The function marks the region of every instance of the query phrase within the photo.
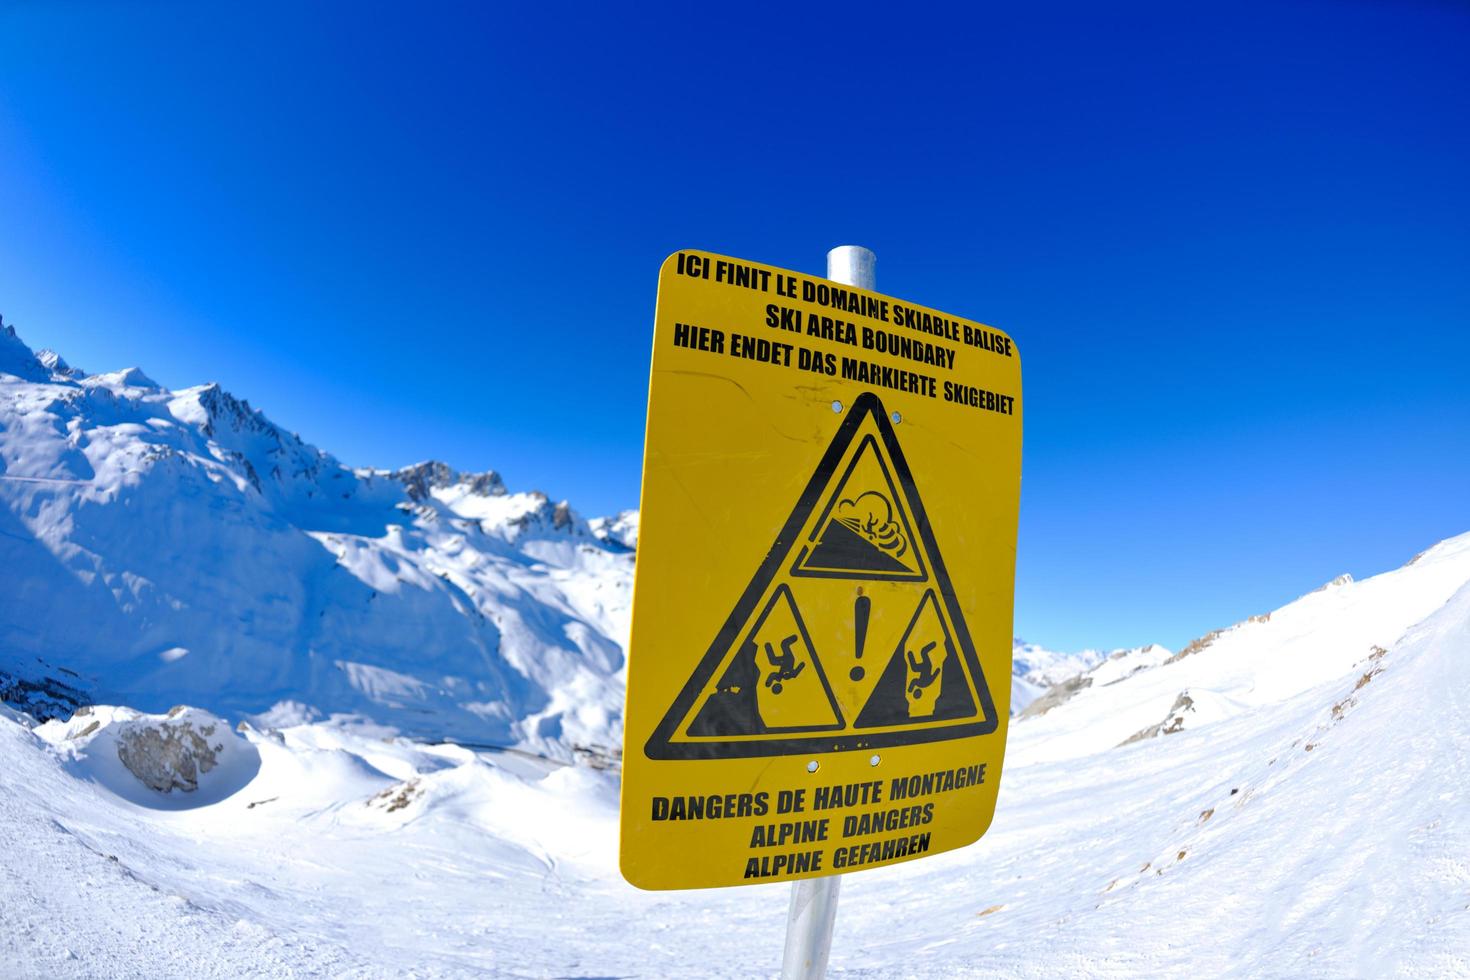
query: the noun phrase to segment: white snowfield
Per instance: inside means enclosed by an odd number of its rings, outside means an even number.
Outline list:
[[[963,851],[846,878],[831,965],[833,976],[1158,977],[1466,977],[1470,967],[1470,534],[1441,544],[1404,569],[1306,597],[1189,656],[1086,691],[1041,717],[1014,722],[997,819],[982,842]],[[15,976],[770,976],[777,970],[788,889],[778,885],[704,892],[643,893],[623,884],[616,869],[616,774],[517,755],[376,739],[320,723],[213,735],[231,743],[191,800],[127,785],[117,767],[112,726],[170,720],[102,708],[31,729],[13,711],[0,722],[0,959]],[[1160,720],[1183,688],[1218,706],[1211,722],[1188,717],[1179,732],[1116,748],[1113,715]],[[1092,723],[1104,732],[1087,747],[1075,732]]]
[[[778,973],[788,885],[676,893],[639,893],[618,876],[616,769],[572,763],[570,732],[616,732],[628,559],[637,517],[586,528],[564,508],[513,534],[514,500],[487,478],[451,478],[431,467],[391,479],[355,474],[354,498],[383,493],[417,511],[396,532],[316,518],[313,488],[246,492],[224,442],[164,407],[182,397],[116,375],[104,382],[5,348],[0,328],[1,522],[0,659],[57,615],[88,657],[82,673],[129,695],[129,707],[92,706],[45,723],[0,705],[0,975],[22,977],[752,977]],[[1435,546],[1403,568],[1359,582],[1342,581],[1173,654],[1156,646],[1070,661],[1028,652],[1024,674],[1056,670],[1045,704],[1012,720],[997,817],[987,837],[968,849],[845,878],[830,973],[841,977],[1470,977],[1470,533]],[[458,600],[423,644],[465,641],[474,609],[492,608],[500,653],[479,662],[499,670],[483,710],[515,748],[493,751],[414,740],[413,712],[452,728],[482,714],[463,707],[463,693],[370,632],[394,628],[389,618],[353,626],[347,602],[360,587],[393,597],[406,622]],[[320,572],[345,639],[284,611],[311,652],[274,650],[264,606],[224,588],[205,560],[176,551],[197,532],[215,562],[237,559],[260,578]],[[198,615],[254,611],[228,624],[253,638],[218,647],[164,596]],[[279,675],[278,697],[266,712],[232,707],[246,684]],[[147,687],[182,675],[199,697],[172,711]],[[113,423],[68,411],[100,397],[129,403]],[[150,462],[133,441],[160,431],[184,447]],[[340,698],[357,722],[321,717],[319,698]],[[469,686],[485,676],[469,658],[455,667]],[[284,592],[281,609],[328,609]],[[219,528],[191,517],[193,507],[217,508]],[[196,675],[169,672],[192,661],[214,665]],[[138,521],[115,516],[121,501],[135,501]],[[128,652],[107,653],[108,628]],[[68,667],[60,645],[41,658]],[[302,564],[279,568],[275,547]]]

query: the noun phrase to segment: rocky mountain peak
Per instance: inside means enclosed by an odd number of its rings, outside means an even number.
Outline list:
[[[69,379],[77,379],[85,376],[85,372],[72,366],[58,353],[50,349],[43,349],[35,353],[36,360],[53,375]]]
[[[445,489],[452,486],[464,486],[469,493],[481,496],[504,496],[508,492],[499,473],[493,470],[488,470],[481,473],[460,473],[442,461],[428,460],[390,472],[388,476],[403,483],[411,500],[421,502],[429,497],[433,489]]]
[[[37,358],[30,348],[20,339],[12,325],[5,323],[0,315],[0,374],[9,374],[24,380],[39,382],[49,380],[49,371]]]

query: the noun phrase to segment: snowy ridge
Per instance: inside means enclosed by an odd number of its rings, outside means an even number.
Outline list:
[[[1167,658],[1171,652],[1156,644],[1107,652],[1089,649],[1074,653],[1058,653],[1017,638],[1013,640],[1011,715],[1048,710],[1051,704],[1066,696],[1065,692],[1076,689],[1085,680],[1086,686],[1095,682],[1108,683]],[[1051,697],[1032,708],[1035,703],[1049,694]]]
[[[1061,684],[1095,665],[1104,656],[1099,651],[1087,650],[1074,654],[1060,653],[1015,637],[1012,652],[1012,680],[1010,710],[1012,717],[1021,714],[1027,707],[1053,687]]]
[[[596,518],[588,523],[594,535],[605,541],[614,542],[630,549],[636,549],[639,525],[639,510],[625,510],[614,516]]]
[[[1123,678],[1109,678],[1114,661],[1106,661],[1082,678],[1098,677],[1074,692],[1066,709],[1022,720],[1016,752],[1028,761],[1048,761],[1085,756],[1134,739],[1144,733],[1172,734],[1186,727],[1232,718],[1260,706],[1277,704],[1350,671],[1376,650],[1389,647],[1410,628],[1437,610],[1470,579],[1470,534],[1437,544],[1403,567],[1356,583],[1345,575],[1273,612],[1206,635],[1170,657],[1160,658],[1157,647],[1151,661]]]
[[[621,542],[600,539],[570,507],[538,493],[510,493],[496,473],[460,474],[434,461],[395,471],[352,470],[214,384],[170,392],[136,369],[86,376],[53,353],[37,358],[7,325],[0,333],[0,604],[0,685],[39,707],[58,683],[77,692],[77,701],[115,702],[154,712],[185,702],[238,716],[290,714],[381,726],[410,735],[519,746],[565,759],[584,749],[610,755],[620,740],[623,656],[633,559]]]
[[[1050,690],[1065,683],[1097,663],[1104,656],[1098,651],[1088,650],[1073,654],[1058,653],[1015,637],[1013,641],[1010,713],[1012,717],[1019,715]]]

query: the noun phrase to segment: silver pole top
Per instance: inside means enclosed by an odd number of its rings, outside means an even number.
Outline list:
[[[840,245],[830,250],[827,255],[828,268],[827,278],[833,281],[870,290],[876,290],[876,254],[865,247],[854,245]]]

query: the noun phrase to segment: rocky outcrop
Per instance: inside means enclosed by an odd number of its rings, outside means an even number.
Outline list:
[[[389,477],[402,483],[409,498],[416,503],[428,499],[433,489],[441,489],[456,485],[463,485],[470,493],[481,496],[504,496],[508,492],[500,475],[492,470],[481,473],[460,473],[443,462],[431,460],[390,472]]]
[[[1079,692],[1092,686],[1093,678],[1084,674],[1066,680],[1052,686],[1043,694],[1031,702],[1021,713],[1020,718],[1038,717],[1068,701]]]
[[[0,700],[42,722],[55,718],[65,718],[90,701],[90,697],[77,687],[58,678],[55,674],[65,674],[74,680],[81,680],[75,673],[64,668],[55,668],[37,661],[33,669],[23,673],[12,669],[0,669]]]
[[[1174,734],[1184,729],[1185,715],[1194,713],[1194,701],[1187,690],[1181,692],[1172,706],[1169,715],[1161,722],[1139,731],[1119,744],[1125,745],[1164,735]]]
[[[156,725],[134,724],[119,735],[117,743],[118,757],[125,767],[146,786],[157,791],[167,793],[175,789],[190,793],[197,790],[200,776],[216,767],[223,742],[210,743],[217,730],[217,724],[213,722],[196,727],[191,720],[175,720]],[[178,719],[185,709],[175,708],[169,714],[169,719]]]

